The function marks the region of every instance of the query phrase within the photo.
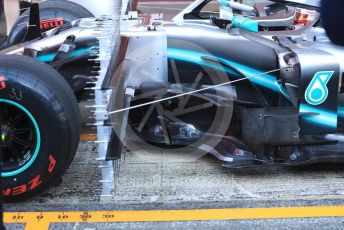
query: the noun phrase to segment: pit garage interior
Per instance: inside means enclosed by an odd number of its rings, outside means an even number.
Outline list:
[[[344,191],[343,187],[344,173],[344,163],[324,163],[296,166],[268,165],[261,167],[246,167],[228,168],[213,155],[205,151],[193,155],[193,146],[169,148],[129,140],[120,155],[122,157],[105,164],[99,153],[102,144],[97,135],[100,124],[94,120],[94,112],[99,108],[94,105],[94,99],[88,99],[79,101],[82,123],[80,141],[75,157],[64,175],[46,190],[28,199],[3,204],[3,221],[6,229],[44,230],[49,229],[218,229],[344,229]],[[163,13],[163,20],[169,21],[194,2],[187,0],[168,1],[154,0],[138,0],[138,13],[146,15]],[[218,1],[213,0],[207,6],[207,11],[218,13]],[[251,6],[265,0],[243,0],[238,2]],[[116,12],[121,13],[121,1],[114,0],[117,4]],[[208,40],[207,35],[198,38]],[[0,31],[4,37],[6,32]],[[5,25],[1,24],[2,30]],[[101,39],[106,40],[105,36]],[[106,175],[110,172],[111,176]]]

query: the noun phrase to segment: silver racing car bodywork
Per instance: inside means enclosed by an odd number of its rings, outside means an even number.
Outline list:
[[[204,18],[198,12],[209,0],[197,0],[175,17],[172,22],[163,22],[158,15],[136,19],[128,16],[126,7],[129,3],[123,2],[121,18],[103,17],[76,20],[70,25],[54,29],[31,41],[3,50],[1,54],[14,54],[27,55],[49,64],[59,71],[70,84],[76,93],[86,90],[94,90],[95,104],[90,106],[93,111],[98,134],[97,142],[103,177],[103,196],[110,196],[113,182],[113,161],[121,157],[123,147],[127,140],[140,140],[140,149],[147,145],[169,147],[191,146],[195,149],[210,152],[229,167],[276,164],[294,165],[343,159],[344,105],[344,92],[341,87],[344,70],[344,49],[330,42],[320,24],[319,1],[271,1],[250,7],[225,1],[219,2],[243,15],[234,14],[231,18],[212,17]],[[87,69],[90,65],[99,67],[98,71]]]

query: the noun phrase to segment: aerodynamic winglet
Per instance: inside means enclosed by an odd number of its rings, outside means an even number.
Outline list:
[[[40,29],[40,18],[39,5],[38,3],[34,3],[30,5],[29,22],[27,26],[27,32],[23,40],[24,42],[32,40],[37,38],[42,37],[42,35]]]

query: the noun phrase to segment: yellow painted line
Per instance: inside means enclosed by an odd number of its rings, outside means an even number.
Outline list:
[[[4,213],[4,223],[26,223],[26,230],[44,230],[48,229],[50,223],[80,223],[85,222],[89,223],[100,222],[150,222],[173,221],[197,221],[201,220],[205,221],[218,220],[230,220],[253,219],[297,218],[324,217],[335,217],[344,216],[344,206],[315,206],[311,207],[287,207],[265,208],[243,208],[221,209],[209,209],[187,210],[156,210],[134,211],[101,211],[79,212],[10,212]]]
[[[80,136],[80,140],[85,141],[93,141],[97,140],[97,135],[95,134],[81,134]]]

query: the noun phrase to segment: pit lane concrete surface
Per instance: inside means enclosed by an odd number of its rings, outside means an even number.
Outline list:
[[[133,219],[122,222],[112,223],[111,219],[100,223],[84,223],[85,221],[74,223],[50,223],[50,229],[166,229],[174,228],[181,229],[242,229],[246,228],[267,229],[344,229],[344,208],[338,207],[344,203],[344,191],[343,187],[344,165],[325,165],[309,166],[301,168],[273,167],[230,170],[222,167],[217,160],[207,155],[197,161],[189,161],[187,157],[179,157],[186,152],[166,151],[144,153],[144,159],[140,155],[140,151],[127,152],[125,159],[121,163],[119,175],[115,183],[115,188],[111,199],[100,199],[101,192],[100,171],[96,159],[97,155],[95,145],[87,141],[82,141],[75,159],[72,165],[59,185],[48,190],[39,196],[25,202],[14,204],[5,205],[5,211],[14,213],[5,215],[6,222],[15,222],[13,218],[26,212],[37,212],[28,222],[34,221],[40,215],[47,215],[46,219],[52,222],[61,222],[57,216],[63,213],[69,215],[75,211],[99,211],[103,211],[154,210],[190,210],[190,213],[182,214],[173,217],[175,221],[169,221],[168,214],[159,212],[149,214],[148,222],[139,219],[146,213],[133,213]],[[315,207],[315,210],[301,210],[296,213],[284,207]],[[24,224],[8,224],[8,229],[23,229]],[[256,208],[283,207],[278,210],[260,210]],[[208,214],[195,214],[195,210],[209,210]],[[32,227],[28,224],[26,229],[34,229],[38,226],[47,229],[40,223]],[[197,221],[187,221],[192,215],[196,215]],[[323,210],[324,206],[336,206],[331,210]],[[55,217],[49,217],[49,212],[58,212]],[[244,212],[236,208],[250,208]],[[124,214],[115,213],[116,217]],[[267,219],[261,219],[265,214]],[[289,218],[294,216],[302,218]]]
[[[8,229],[25,229],[29,230],[44,229],[229,229],[344,229],[344,223],[344,164],[327,164],[302,167],[273,167],[234,169],[224,168],[218,160],[209,155],[205,155],[196,160],[193,156],[188,155],[188,151],[155,149],[144,151],[138,147],[129,148],[121,162],[111,198],[101,198],[101,175],[97,155],[97,146],[92,141],[94,135],[88,135],[92,130],[84,129],[81,142],[74,161],[60,183],[34,198],[24,202],[5,205],[5,219]],[[84,122],[88,114],[83,110]]]

